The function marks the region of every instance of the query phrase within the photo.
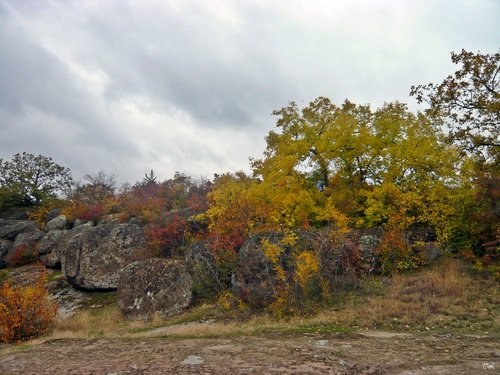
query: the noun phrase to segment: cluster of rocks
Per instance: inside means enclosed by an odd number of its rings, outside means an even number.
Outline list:
[[[70,224],[63,214],[51,218],[42,231],[35,222],[27,220],[0,219],[0,268],[5,267],[10,256],[21,246],[37,248],[40,260],[46,267],[61,269],[67,283],[79,290],[96,292],[117,290],[118,306],[128,318],[147,320],[156,315],[167,316],[179,313],[191,303],[193,295],[202,297],[215,294],[228,284],[228,280],[222,280],[212,253],[205,242],[195,242],[189,247],[184,261],[153,257],[146,243],[142,227],[133,222],[121,223],[118,216],[112,215],[105,217],[97,223],[76,221]],[[314,249],[320,260],[322,274],[331,276],[333,284],[338,284],[339,278],[354,277],[372,272],[376,266],[376,251],[384,232],[379,228],[352,231],[341,238],[334,238],[324,231],[312,231],[300,233],[293,247],[283,249],[280,261],[284,268],[293,264],[292,254],[298,251]],[[263,242],[280,244],[282,239],[279,234],[272,233],[251,238],[239,250],[230,282],[234,294],[256,306],[265,306],[275,298],[278,282],[275,268],[264,255]],[[415,229],[407,234],[409,242],[421,244],[431,260],[439,255],[435,242],[435,233],[423,227]]]
[[[0,219],[0,269],[7,267],[7,260],[12,256],[15,249],[21,246],[34,246],[45,234],[40,230],[35,222],[27,220],[18,220]]]
[[[34,221],[0,219],[0,268],[6,267],[9,260],[18,247],[23,245],[37,248],[40,260],[46,267],[61,269],[66,281],[76,289],[93,292],[118,290],[118,305],[126,316],[133,319],[149,319],[154,315],[168,316],[179,312],[190,304],[191,299],[192,279],[182,262],[157,258],[152,258],[153,254],[148,250],[142,229],[139,225],[131,223],[121,223],[114,218],[106,218],[97,224],[77,222],[70,226],[64,215],[60,215],[47,222],[43,232]]]

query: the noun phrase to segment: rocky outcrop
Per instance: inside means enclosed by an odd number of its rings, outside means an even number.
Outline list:
[[[71,231],[57,230],[49,231],[40,242],[39,245],[39,253],[40,261],[46,266],[50,268],[61,268],[61,255],[64,250],[65,249],[70,236]]]
[[[264,254],[261,243],[264,237],[259,236],[251,238],[245,242],[238,253],[236,266],[232,278],[232,289],[233,293],[247,303],[254,307],[260,308],[265,306],[273,301],[276,295],[277,276],[271,264]],[[274,236],[266,236],[266,240],[270,243],[276,243],[279,239]]]
[[[185,257],[185,260],[188,271],[193,279],[193,298],[204,298],[216,295],[223,287],[220,282],[217,267],[212,253],[205,242],[199,241],[201,242],[195,242],[189,247]]]
[[[4,208],[0,214],[0,219],[13,220],[28,220],[30,211],[29,207],[24,207],[20,206],[22,207],[11,207],[6,209]]]
[[[73,237],[83,232],[87,228],[92,227],[91,222],[70,230],[54,230],[47,232],[38,245],[38,251],[40,260],[46,267],[60,269],[61,267],[63,256],[69,241]]]
[[[44,237],[44,233],[38,229],[37,229],[31,232],[21,233],[17,235],[14,241],[13,246],[15,248],[19,246],[33,246]]]
[[[116,214],[111,214],[105,215],[100,218],[98,222],[99,225],[106,224],[118,224],[122,222],[122,214],[118,214],[120,213]]]
[[[375,228],[353,229],[340,241],[344,251],[344,257],[356,256],[355,269],[358,276],[369,274],[376,270],[377,264],[377,251],[384,233],[382,228],[378,227]]]
[[[14,241],[17,236],[21,233],[33,232],[38,230],[38,226],[35,222],[27,220],[8,220],[0,219],[0,238],[5,240]]]
[[[47,232],[55,230],[65,230],[67,227],[67,220],[65,215],[58,215],[58,216],[47,222],[45,226],[45,231]]]
[[[183,263],[177,260],[157,258],[151,258],[132,263],[123,270],[118,285],[117,299],[119,308],[127,318],[137,320],[149,320],[156,316],[165,317],[174,315],[179,313],[189,305],[191,300],[191,290],[193,282]]]
[[[68,282],[77,288],[89,290],[113,290],[117,288],[118,280],[122,269],[134,261],[147,258],[152,255],[146,249],[146,245],[142,230],[139,226],[131,224],[105,224],[100,226],[90,227],[84,227],[79,234],[71,236],[61,256],[62,269]]]
[[[27,220],[12,220],[0,219],[0,252],[1,268],[5,268],[11,261],[9,259],[14,255],[12,254],[23,246],[33,249],[38,241],[43,237],[43,233],[38,228],[38,226],[35,222]]]

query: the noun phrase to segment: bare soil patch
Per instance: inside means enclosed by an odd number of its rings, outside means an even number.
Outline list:
[[[494,374],[500,366],[500,343],[498,338],[489,336],[454,336],[450,335],[410,334],[401,335],[379,332],[357,334],[306,334],[294,335],[278,334],[265,337],[192,338],[152,337],[85,339],[62,339],[50,340],[34,346],[5,347],[0,350],[0,374],[6,374],[183,374],[390,374]]]

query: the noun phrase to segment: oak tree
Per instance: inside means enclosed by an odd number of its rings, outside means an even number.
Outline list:
[[[448,76],[439,84],[431,83],[412,87],[410,94],[416,98],[419,103],[426,102],[429,106],[429,112],[436,117],[440,117],[450,129],[450,140],[456,142],[462,146],[464,150],[471,152],[486,162],[499,162],[500,152],[500,93],[499,89],[500,69],[500,53],[489,54],[475,53],[463,50],[458,53],[451,52],[451,61],[461,67],[453,74]]]
[[[64,167],[56,163],[49,157],[24,152],[15,154],[10,161],[0,159],[0,186],[9,190],[20,200],[16,203],[31,204],[38,204],[44,199],[66,191],[70,188],[73,182],[69,168]]]

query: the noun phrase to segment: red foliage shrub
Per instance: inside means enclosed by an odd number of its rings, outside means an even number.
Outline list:
[[[209,234],[209,239],[211,247],[212,252],[216,258],[221,257],[226,258],[228,253],[236,254],[237,250],[242,246],[245,241],[245,232],[242,230],[238,230],[236,227],[235,230],[230,233],[224,232],[220,232],[216,230],[212,230]]]
[[[18,246],[8,255],[6,259],[7,263],[10,267],[15,267],[36,262],[38,259],[38,250],[35,244],[30,245],[26,244],[23,244]]]
[[[77,215],[77,218],[86,221],[90,221],[97,222],[99,218],[103,216],[104,212],[104,208],[99,204],[94,204],[96,205],[84,206],[81,210]]]
[[[192,194],[189,198],[187,202],[187,207],[194,211],[195,212],[199,212],[206,211],[208,207],[208,203],[207,200],[206,195]]]
[[[380,263],[380,268],[383,274],[388,274],[395,271],[401,271],[417,267],[412,256],[412,250],[402,230],[396,227],[387,226],[381,239],[381,242],[376,250],[376,254]]]
[[[131,192],[124,197],[122,206],[123,214],[125,220],[131,217],[138,217],[147,222],[151,222],[158,218],[165,209],[166,205],[165,199],[159,196],[161,185],[154,183],[143,185],[139,185],[134,187]]]
[[[175,214],[167,219],[164,224],[152,224],[146,227],[145,231],[144,231],[148,247],[158,254],[169,256],[172,255],[176,248],[184,245],[186,238],[188,234],[187,219],[177,214]]]
[[[85,221],[90,221],[97,222],[103,215],[107,213],[106,209],[100,204],[96,204],[90,205],[85,203],[77,202],[72,202],[64,208],[61,212],[63,214],[71,221],[78,219]]]

